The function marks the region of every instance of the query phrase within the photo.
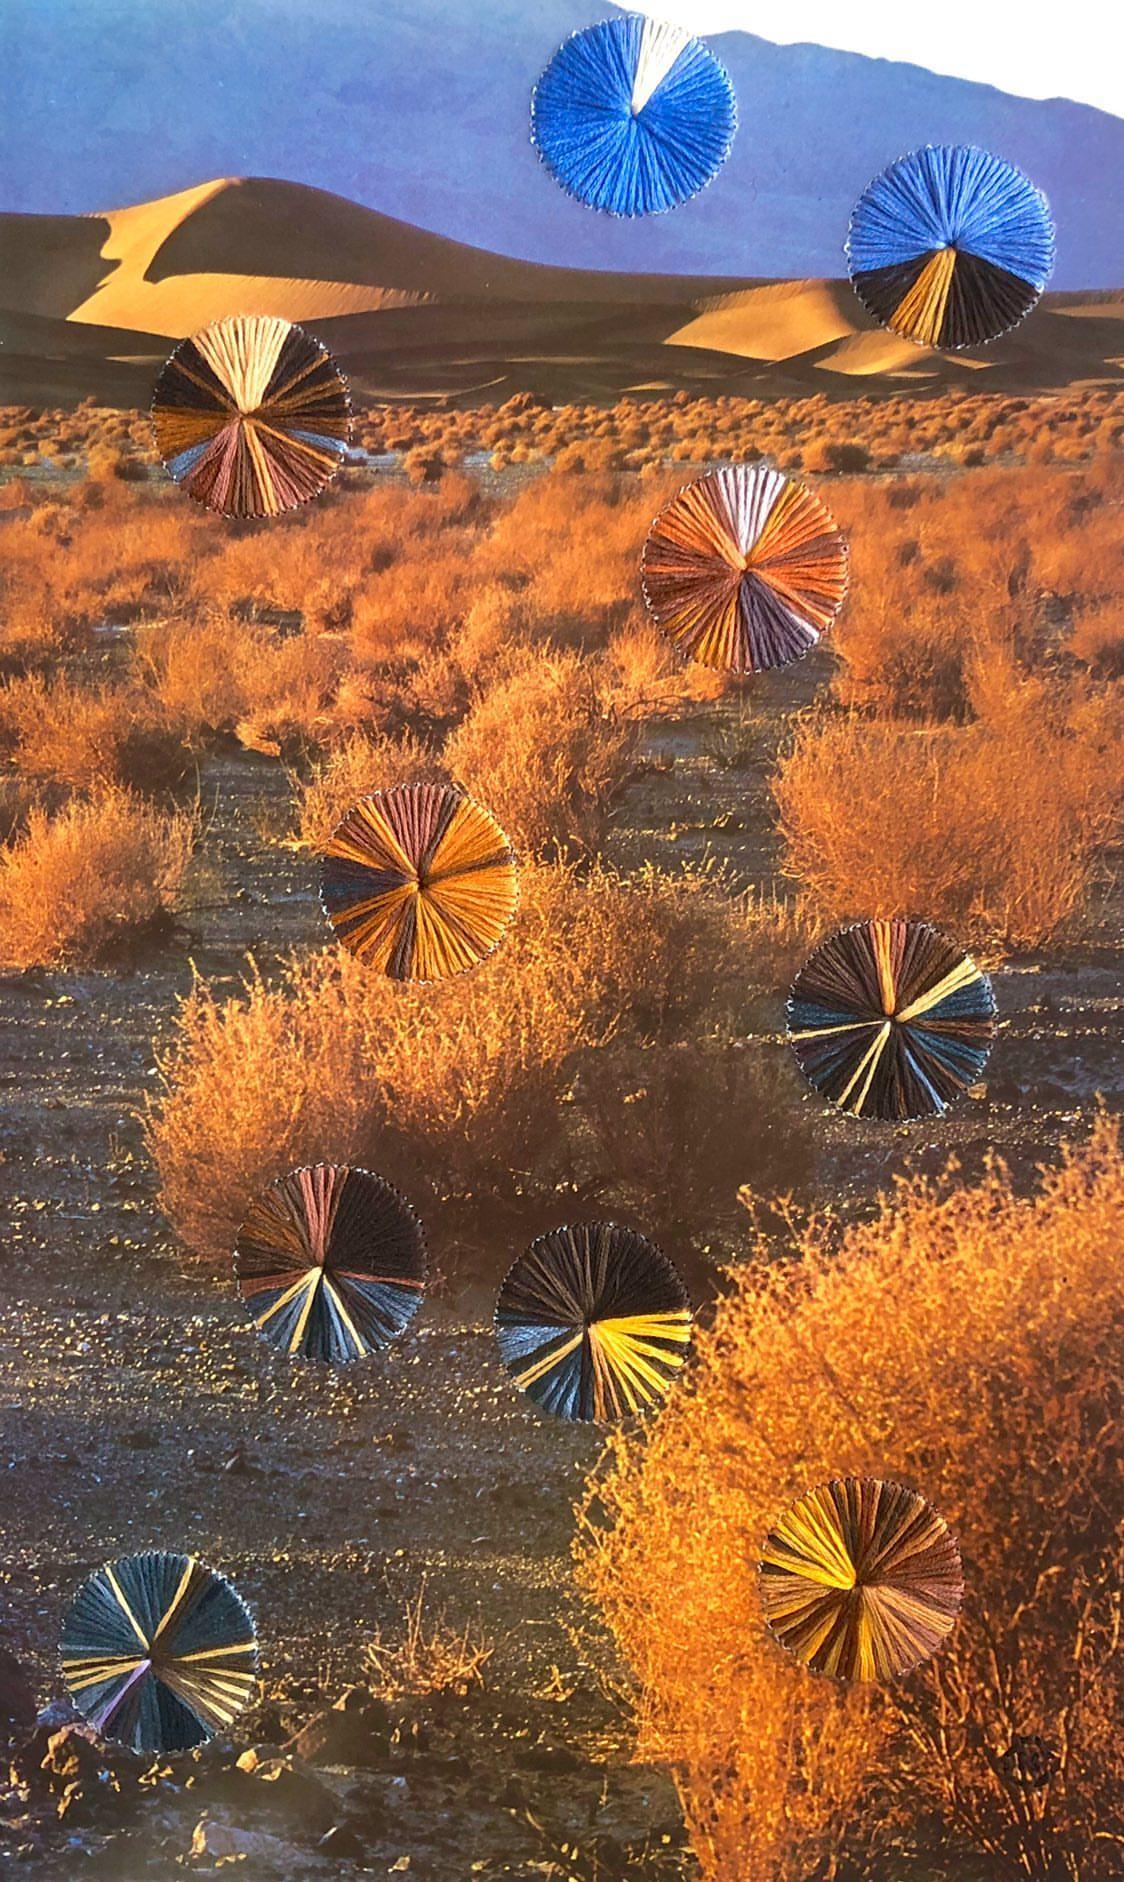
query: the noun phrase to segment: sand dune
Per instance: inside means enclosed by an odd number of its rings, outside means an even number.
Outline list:
[[[0,366],[8,398],[43,397],[55,378],[60,399],[77,396],[76,388],[129,401],[177,340],[229,312],[283,315],[312,327],[336,350],[361,393],[468,398],[526,387],[555,398],[610,397],[630,387],[661,386],[768,393],[815,386],[842,396],[914,383],[926,388],[975,380],[1018,389],[1117,378],[1124,345],[1124,296],[1101,292],[1050,297],[1016,333],[977,354],[942,356],[875,329],[845,280],[762,281],[587,271],[531,263],[469,247],[319,190],[271,179],[217,179],[160,199],[87,217],[0,216]]]

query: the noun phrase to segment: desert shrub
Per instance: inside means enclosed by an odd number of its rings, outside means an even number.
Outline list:
[[[866,706],[895,717],[960,718],[969,716],[968,671],[975,664],[1008,657],[1014,677],[1054,668],[1064,645],[1055,623],[1060,617],[1112,604],[1124,575],[1118,518],[1121,487],[1119,459],[1102,457],[1078,472],[989,469],[960,477],[915,479],[907,485],[836,484],[831,491],[831,506],[849,536],[857,582],[834,631],[834,645],[843,662],[834,687],[845,704]],[[899,511],[904,494],[910,498],[908,527],[904,531]]]
[[[1058,934],[1085,903],[1117,811],[1121,786],[1118,706],[1094,695],[1058,708],[1037,688],[1006,711],[979,723],[921,728],[854,717],[814,717],[802,723],[772,782],[789,872],[798,880],[817,913],[826,919],[914,913],[946,923],[956,932],[1015,945],[1038,945]]]
[[[189,753],[182,738],[149,695],[134,686],[86,685],[62,675],[49,679],[26,673],[0,686],[0,745],[12,767],[29,780],[53,782],[82,790],[99,783],[117,783],[148,790],[162,789],[182,779],[189,765]]]
[[[386,1700],[439,1695],[462,1697],[485,1683],[485,1670],[495,1651],[495,1643],[472,1622],[456,1629],[442,1608],[434,1610],[428,1603],[424,1577],[416,1595],[406,1601],[401,1628],[394,1633],[378,1630],[365,1645],[364,1657],[370,1690]]]
[[[637,729],[609,706],[592,665],[575,654],[542,649],[528,655],[479,695],[444,747],[444,764],[452,776],[491,809],[519,852],[562,857],[594,854],[615,796],[631,772],[637,748]]]
[[[544,1227],[543,1207],[557,1208],[559,1195],[611,1197],[620,1139],[644,1127],[640,1107],[619,1106],[613,1134],[599,1140],[582,1125],[572,1090],[590,1056],[632,1050],[651,1040],[705,1042],[743,1032],[752,913],[702,879],[622,879],[596,869],[584,883],[559,868],[524,867],[517,922],[493,957],[474,973],[435,986],[404,987],[369,973],[338,949],[294,963],[277,987],[253,975],[241,996],[224,999],[200,983],[180,1009],[163,1063],[165,1092],[146,1123],[165,1208],[186,1245],[205,1258],[224,1259],[250,1198],[282,1169],[329,1154],[371,1163],[419,1200],[439,1194],[448,1221],[454,1204],[496,1251],[499,1222]],[[677,1156],[684,1164],[691,1155],[692,1118],[680,1115]],[[666,1161],[653,1180],[666,1184]]]
[[[602,660],[602,692],[613,709],[626,718],[650,718],[683,711],[687,706],[714,701],[732,688],[733,682],[724,674],[694,661],[685,660],[651,622],[644,620],[625,627],[611,637]]]
[[[1085,665],[1095,677],[1114,680],[1124,679],[1124,615],[1119,604],[1090,606],[1082,609],[1073,625],[1068,644],[1070,653]]]
[[[364,795],[406,783],[439,780],[444,775],[433,751],[409,732],[396,736],[354,734],[330,752],[305,781],[297,783],[299,834],[302,845],[321,850],[346,812]]]
[[[75,800],[53,816],[40,807],[29,810],[24,831],[0,851],[0,959],[10,968],[83,965],[96,961],[120,943],[167,920],[176,902],[197,832],[193,816],[181,811],[162,813],[124,790],[109,787],[87,801]]]
[[[703,1874],[715,1882],[917,1873],[1013,1879],[1027,1875],[1104,1878],[1118,1873],[1124,1757],[1119,1742],[1119,1587],[1124,1551],[1115,1490],[1122,1459],[1117,1415],[1124,1275],[1106,1255],[1124,1234],[1124,1172],[1116,1129],[1101,1120],[1086,1146],[1067,1152],[1028,1204],[998,1164],[971,1189],[911,1180],[841,1238],[830,1220],[797,1231],[791,1262],[753,1261],[733,1277],[712,1329],[697,1335],[697,1360],[649,1438],[619,1437],[587,1498],[579,1570],[639,1682],[640,1754],[672,1765]],[[901,1480],[925,1493],[959,1536],[967,1582],[957,1630],[935,1658],[893,1684],[854,1687],[810,1674],[768,1635],[755,1586],[760,1541],[778,1514],[811,1485],[853,1473]],[[999,1761],[1016,1734],[1038,1733],[1057,1748],[1062,1767],[1046,1798],[1004,1780]]]

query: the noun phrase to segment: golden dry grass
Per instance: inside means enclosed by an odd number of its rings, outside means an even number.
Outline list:
[[[772,781],[788,872],[797,880],[815,916],[824,920],[903,913],[928,917],[965,936],[1010,946],[1038,946],[1062,934],[1086,902],[1118,817],[1122,788],[1120,699],[1089,695],[1056,704],[1046,688],[1029,684],[986,719],[960,726],[921,726],[858,716],[814,715],[801,724]]]
[[[184,811],[161,812],[121,788],[108,787],[88,800],[76,799],[52,816],[39,807],[29,810],[24,831],[0,850],[0,959],[7,968],[78,966],[98,961],[118,945],[167,920],[175,908],[197,833],[195,818]]]
[[[620,1194],[620,1181],[646,1184],[657,1200],[675,1163],[714,1188],[713,1210],[729,1212],[737,1184],[718,1182],[690,1112],[648,1097],[637,1066],[664,1080],[682,1077],[685,1060],[698,1058],[704,1087],[709,1052],[743,1032],[751,975],[769,911],[731,898],[703,876],[621,878],[597,868],[582,881],[565,869],[524,866],[518,915],[508,938],[480,971],[436,986],[405,987],[374,977],[337,948],[295,961],[278,986],[252,976],[242,996],[229,999],[199,985],[180,1009],[163,1064],[165,1091],[146,1121],[148,1145],[159,1173],[163,1205],[186,1246],[207,1259],[224,1260],[250,1199],[280,1171],[324,1154],[374,1165],[423,1205],[433,1193],[495,1223],[570,1186],[571,1196]],[[608,1136],[591,1130],[573,1096],[577,1079],[614,1098],[615,1127]],[[724,1126],[712,1146],[725,1171],[732,1135]],[[755,1074],[743,1052],[735,1055],[751,1087]],[[655,1042],[675,1050],[645,1055]],[[790,1132],[784,1150],[799,1157]]]
[[[1124,1769],[1118,1726],[1120,1577],[1118,1389],[1124,1272],[1111,1254],[1124,1240],[1124,1172],[1117,1130],[1102,1119],[1087,1143],[1064,1154],[1031,1203],[1014,1192],[1000,1164],[972,1188],[905,1183],[865,1222],[840,1236],[830,1220],[795,1229],[791,1262],[754,1259],[734,1276],[713,1328],[698,1335],[697,1361],[649,1436],[615,1438],[586,1504],[578,1567],[639,1684],[640,1755],[670,1764],[707,1882],[801,1882],[818,1875],[923,1873],[1105,1879],[1118,1873]],[[780,1511],[810,1486],[846,1474],[884,1476],[920,1489],[959,1535],[968,1588],[952,1641],[918,1672],[884,1687],[853,1687],[811,1674],[771,1640],[755,1585],[760,1541]],[[998,1761],[1016,1733],[1039,1733],[1057,1748],[1063,1765],[1047,1796],[1005,1782]]]
[[[416,1595],[405,1603],[401,1628],[393,1634],[379,1629],[367,1643],[363,1654],[368,1685],[376,1695],[388,1700],[435,1695],[462,1697],[485,1684],[485,1670],[495,1651],[495,1643],[478,1627],[468,1622],[458,1630],[450,1622],[445,1611],[428,1605],[426,1583],[424,1577]]]

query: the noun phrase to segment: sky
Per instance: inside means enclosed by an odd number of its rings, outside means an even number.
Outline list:
[[[850,210],[870,179],[908,150],[928,142],[972,142],[1006,155],[1046,190],[1058,228],[1057,288],[1124,287],[1124,122],[1080,104],[1008,96],[1006,70],[1023,72],[1027,42],[1038,44],[1037,77],[1047,70],[1030,0],[1017,16],[1026,26],[1018,47],[949,30],[934,40],[934,22],[864,0],[830,28],[867,52],[773,42],[772,35],[829,30],[829,9],[797,0],[769,11],[751,0],[661,0],[661,8],[712,26],[711,44],[734,78],[740,122],[730,161],[696,201],[665,215],[628,221],[594,213],[563,195],[528,141],[530,91],[559,42],[612,10],[599,0],[223,0],[0,0],[0,210],[56,214],[88,213],[164,196],[219,176],[268,176],[316,186],[445,235],[521,258],[592,268],[747,277],[838,276]],[[1112,67],[1103,30],[1082,55],[1089,86]],[[1085,0],[1069,0],[1065,45],[1053,47],[1060,79]],[[890,49],[922,59],[928,47],[946,77],[914,64],[887,63]],[[978,20],[1013,10],[977,0]],[[949,0],[942,19],[967,15],[959,0]]]
[[[942,0],[941,7],[902,4],[902,0],[861,0],[859,5],[840,6],[837,0],[787,0],[783,8],[756,0],[662,0],[658,7],[638,4],[636,10],[675,20],[699,35],[744,30],[784,44],[808,42],[927,67],[934,72],[986,83],[1026,98],[1064,97],[1124,116],[1124,8],[1110,0],[1067,0],[1062,31],[1058,9],[1040,0]]]

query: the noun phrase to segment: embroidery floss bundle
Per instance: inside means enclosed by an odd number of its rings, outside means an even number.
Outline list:
[[[931,146],[902,158],[868,186],[854,210],[846,247],[850,276],[860,300],[881,324],[917,343],[951,350],[985,344],[1013,327],[1035,306],[1053,270],[1055,233],[1045,197],[1017,167],[975,147]]]
[[[704,665],[741,674],[788,664],[806,653],[831,624],[844,599],[849,578],[846,542],[824,504],[807,488],[764,466],[734,466],[707,475],[684,487],[656,518],[643,549],[641,574],[644,599],[657,625],[682,651]]]
[[[921,1496],[896,1484],[878,1480],[845,1478],[814,1489],[790,1507],[765,1537],[759,1568],[762,1603],[767,1623],[781,1644],[812,1669],[846,1679],[878,1680],[904,1673],[935,1653],[952,1629],[962,1598],[963,1582],[958,1545],[943,1520]]]
[[[350,405],[346,383],[324,347],[284,318],[240,317],[225,318],[181,343],[162,370],[153,395],[152,416],[157,448],[171,476],[199,503],[224,514],[239,518],[273,516],[306,503],[324,488],[338,469],[350,434]]]
[[[713,180],[729,154],[737,122],[735,97],[729,75],[707,48],[682,28],[636,15],[625,15],[579,31],[561,46],[536,86],[532,99],[531,136],[544,162],[561,186],[584,204],[617,216],[634,217],[668,210],[694,196]]]
[[[504,834],[489,812],[453,787],[414,783],[361,799],[341,822],[322,855],[321,900],[339,940],[363,962],[399,980],[428,980],[448,977],[476,966],[497,946],[516,909],[518,889],[517,862]]]
[[[838,931],[814,951],[796,977],[788,1001],[788,1037],[803,1073],[816,1090],[851,1114],[899,1121],[936,1115],[981,1075],[994,1033],[996,1009],[990,983],[971,958],[925,921],[897,919],[868,921]]]
[[[237,1283],[261,1336],[285,1354],[341,1364],[380,1350],[404,1331],[421,1304],[426,1280],[426,1251],[420,1223],[405,1200],[381,1177],[354,1167],[323,1164],[298,1169],[275,1181],[254,1205],[239,1231],[233,1256]]]
[[[515,1383],[543,1409],[568,1420],[605,1422],[638,1412],[660,1401],[686,1357],[692,1326],[690,1303],[679,1277],[662,1252],[638,1233],[609,1223],[561,1227],[539,1238],[511,1268],[501,1288],[496,1311],[496,1332],[501,1356]]]
[[[189,1554],[148,1552],[119,1559],[96,1572],[79,1589],[64,1626],[60,1650],[62,1676],[74,1703],[99,1733],[141,1753],[165,1753],[189,1749],[229,1727],[256,1690],[257,1646],[251,1616],[230,1583]]]

